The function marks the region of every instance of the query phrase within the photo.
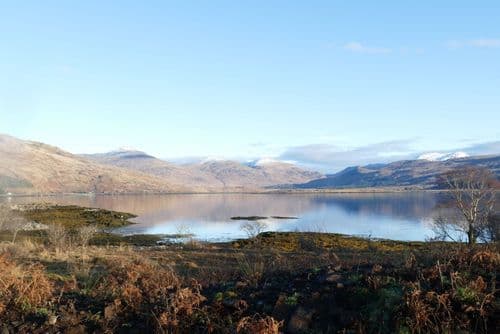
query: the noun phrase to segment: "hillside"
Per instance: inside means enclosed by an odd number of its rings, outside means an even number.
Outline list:
[[[101,154],[83,155],[84,158],[103,164],[134,170],[160,177],[166,180],[174,180],[188,187],[197,188],[202,188],[215,191],[226,190],[256,190],[260,188],[276,185],[301,183],[320,178],[322,174],[302,169],[292,164],[274,161],[252,164],[244,164],[236,161],[226,160],[214,160],[183,165],[178,165],[164,161],[139,151],[120,150]]]
[[[15,194],[60,193],[85,193],[89,192],[102,193],[168,192],[181,191],[185,189],[180,183],[168,182],[166,180],[143,173],[115,167],[102,165],[64,151],[58,148],[37,142],[21,140],[7,135],[0,135],[0,192],[10,192]]]
[[[78,156],[46,144],[18,139],[5,135],[0,135],[0,193],[29,194],[50,193],[136,193],[191,192],[250,191],[258,191],[268,188],[324,189],[333,188],[407,187],[429,189],[437,189],[437,180],[441,174],[452,169],[465,166],[485,166],[500,176],[500,155],[454,158],[443,160],[431,160],[425,159],[398,161],[393,163],[351,167],[326,177],[319,173],[302,169],[292,164],[270,160],[264,160],[245,164],[236,161],[224,160],[214,160],[188,164],[174,164],[136,150],[121,150],[100,154],[84,155]]]
[[[335,174],[327,175],[327,177],[302,184],[295,185],[296,188],[307,189],[341,188],[376,187],[386,187],[399,186],[403,187],[438,188],[437,182],[440,175],[452,169],[467,166],[481,166],[486,167],[493,171],[497,176],[500,176],[500,155],[494,156],[481,156],[453,159],[443,161],[415,160],[408,160],[395,162],[387,164],[378,164],[363,166],[349,167]]]
[[[175,183],[181,184],[187,187],[193,187],[218,188],[223,185],[216,178],[185,166],[173,164],[157,158],[140,151],[119,149],[119,150],[106,153],[82,155],[82,157],[100,164],[113,166],[140,172],[158,177],[167,180],[175,180]]]

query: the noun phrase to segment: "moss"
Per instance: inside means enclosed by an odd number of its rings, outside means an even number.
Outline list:
[[[405,242],[386,240],[372,240],[364,238],[354,237],[339,234],[329,233],[301,232],[264,232],[257,237],[259,245],[282,251],[294,252],[301,251],[310,251],[316,249],[338,250],[345,249],[360,251],[375,251],[388,252],[409,250],[418,248],[424,245],[424,243],[418,242]],[[244,240],[233,241],[233,247],[244,247],[252,244],[250,241]]]
[[[19,231],[17,235],[16,236],[16,242],[19,242],[25,240],[30,240],[37,243],[41,243],[45,241],[46,239],[46,232],[44,231]],[[0,230],[0,242],[3,241],[12,241],[13,237],[13,232],[11,231],[2,230],[1,232]]]
[[[286,297],[285,302],[286,305],[292,306],[296,306],[298,304],[300,295],[299,293],[295,292],[293,295]]]
[[[99,233],[91,240],[90,244],[99,246],[102,245],[111,245],[118,246],[116,245],[126,244],[138,246],[153,246],[157,245],[158,241],[162,240],[162,237],[158,235],[151,235],[141,234],[125,236],[111,233]]]
[[[463,303],[470,304],[474,304],[476,301],[477,303],[478,295],[475,291],[468,287],[458,287],[456,291],[456,299]]]
[[[243,220],[254,221],[267,219],[269,217],[261,216],[235,216],[230,218],[233,220]]]
[[[53,205],[55,206],[34,207],[20,212],[28,220],[47,225],[54,224],[59,224],[69,228],[74,228],[86,225],[93,225],[110,228],[125,226],[131,224],[130,219],[136,217],[135,215],[128,213],[99,209],[82,207],[71,205],[65,206]]]

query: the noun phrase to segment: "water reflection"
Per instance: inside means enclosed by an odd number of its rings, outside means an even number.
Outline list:
[[[201,240],[226,240],[245,236],[241,229],[243,222],[230,220],[231,216],[295,216],[300,218],[295,220],[267,219],[269,230],[282,231],[323,231],[404,240],[423,240],[433,233],[426,222],[430,219],[438,197],[435,193],[417,192],[416,193],[358,194],[209,194],[183,195],[70,196],[52,197],[32,197],[12,198],[11,203],[48,202],[63,204],[72,204],[103,208],[112,210],[130,212],[138,215],[134,225],[121,229],[121,233],[139,233],[172,234],[188,230]]]

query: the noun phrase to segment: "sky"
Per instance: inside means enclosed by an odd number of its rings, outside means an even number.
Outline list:
[[[108,1],[0,1],[0,133],[58,146],[73,153],[90,153],[110,151],[124,146],[137,148],[159,157],[176,161],[205,157],[245,160],[269,158],[291,161],[322,171],[335,171],[347,166],[416,157],[423,153],[464,151],[470,154],[500,153],[500,1],[420,1],[411,3],[399,1]]]

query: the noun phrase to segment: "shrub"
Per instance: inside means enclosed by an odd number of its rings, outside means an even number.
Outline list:
[[[251,220],[253,221],[248,221],[244,223],[241,227],[241,231],[242,230],[246,233],[248,238],[251,239],[255,239],[258,235],[266,230],[268,226],[266,222],[259,220]]]
[[[83,247],[87,247],[90,241],[98,231],[97,227],[91,225],[87,225],[82,227],[81,227],[75,231],[74,239],[76,244]]]
[[[413,332],[451,332],[459,330],[467,330],[479,333],[487,333],[498,326],[498,308],[496,283],[499,260],[498,252],[486,250],[478,251],[463,248],[449,254],[449,259],[432,267],[422,270],[419,280],[410,284],[405,298],[406,304],[407,323]],[[485,280],[482,275],[489,278]]]
[[[200,292],[200,287],[195,281],[188,287],[183,286],[178,276],[171,270],[160,268],[152,264],[140,261],[136,261],[125,265],[113,265],[109,272],[96,287],[93,294],[97,298],[105,298],[105,304],[104,315],[108,325],[115,328],[126,322],[131,322],[142,325],[147,330],[153,330],[157,332],[182,332],[192,324],[192,317],[200,305],[205,299]]]
[[[241,278],[251,284],[256,286],[260,280],[261,280],[268,268],[268,264],[266,260],[262,254],[258,253],[253,254],[249,253],[250,254],[244,254],[241,256],[237,257],[238,267]]]
[[[283,325],[283,321],[279,322],[272,317],[268,316],[264,317],[258,314],[251,317],[249,316],[243,318],[238,322],[236,332],[243,334],[276,334],[280,333],[279,330]]]
[[[22,313],[28,313],[39,307],[48,305],[53,295],[53,286],[45,274],[44,267],[39,264],[34,264],[27,266],[21,266],[8,258],[4,255],[0,255],[0,317],[8,309],[11,311],[18,311]]]
[[[55,247],[57,251],[67,249],[65,248],[69,246],[69,236],[68,232],[64,226],[60,224],[54,224],[49,226],[47,230],[47,236],[49,244]]]

